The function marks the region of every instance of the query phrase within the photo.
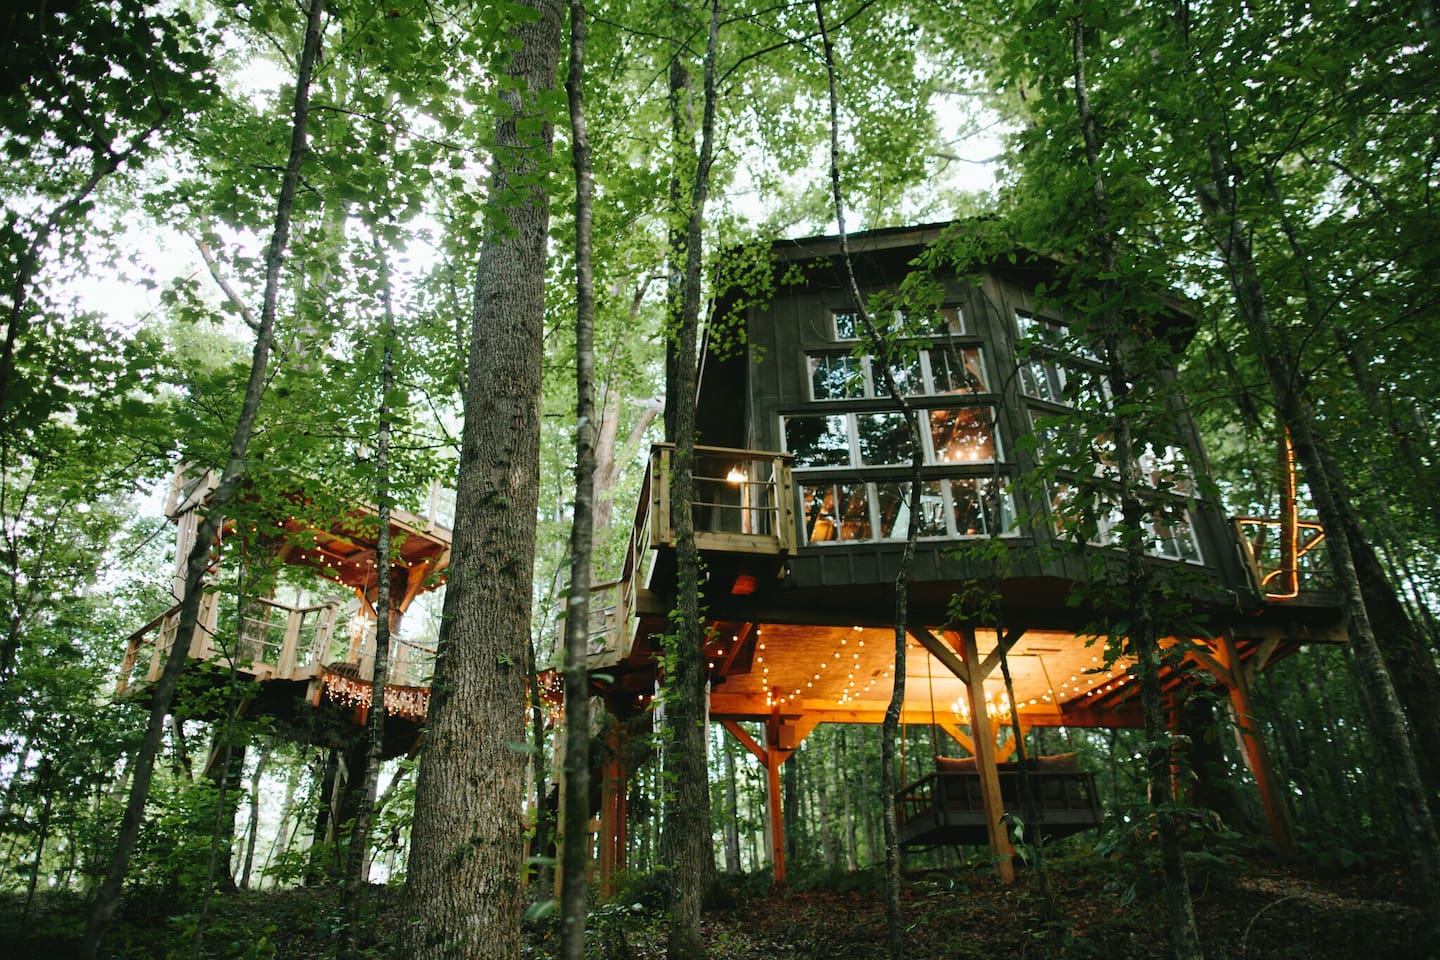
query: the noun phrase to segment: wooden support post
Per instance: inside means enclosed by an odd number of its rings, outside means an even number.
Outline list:
[[[1278,854],[1287,859],[1294,855],[1295,847],[1293,827],[1281,785],[1276,775],[1250,699],[1252,672],[1240,658],[1232,635],[1227,632],[1221,638],[1221,657],[1229,677],[1220,677],[1228,690],[1232,709],[1246,759],[1258,786],[1272,839]],[[1256,670],[1264,664],[1255,664]]]
[[[963,660],[971,672],[966,689],[969,703],[972,738],[975,747],[976,769],[979,774],[981,795],[986,814],[986,827],[990,846],[997,859],[998,872],[1002,882],[1009,884],[1015,881],[1014,850],[1002,819],[1004,811],[998,775],[994,732],[987,712],[984,691],[984,675],[977,669],[981,663],[974,630],[967,628],[961,632]]]
[[[766,748],[763,760],[766,768],[772,868],[772,882],[774,886],[783,886],[786,882],[785,844],[780,768],[790,751],[781,748],[781,725],[778,717],[773,715],[766,722]]]
[[[608,735],[601,770],[601,812],[599,830],[600,841],[599,860],[599,891],[602,896],[612,896],[616,891],[616,877],[626,868],[626,852],[628,837],[627,799],[628,773],[624,759],[626,742],[621,729],[614,729]]]
[[[780,764],[777,751],[768,751],[766,764],[769,830],[769,837],[771,845],[772,882],[776,887],[786,884],[786,870],[782,799],[780,777]]]

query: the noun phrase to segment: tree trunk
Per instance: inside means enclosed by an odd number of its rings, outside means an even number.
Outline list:
[[[703,102],[699,150],[695,157],[694,180],[684,220],[683,271],[678,300],[673,295],[669,306],[677,358],[674,379],[667,382],[667,423],[673,423],[672,520],[675,529],[678,572],[673,665],[664,690],[669,739],[663,756],[668,783],[662,860],[669,873],[669,907],[668,954],[671,960],[697,960],[704,956],[700,919],[702,889],[713,871],[705,733],[705,666],[699,592],[700,567],[692,514],[697,342],[702,289],[702,232],[712,158],[716,102],[715,79],[720,17],[718,0],[712,0],[703,70]],[[672,117],[678,134],[677,151],[688,158],[694,142],[681,100],[688,91],[688,75],[678,55],[671,66]],[[672,263],[680,255],[672,250]]]
[[[1125,621],[1124,631],[1138,668],[1146,742],[1145,755],[1151,805],[1159,839],[1170,945],[1176,960],[1199,960],[1203,955],[1196,925],[1173,800],[1173,741],[1166,721],[1160,675],[1161,663],[1144,532],[1148,509],[1139,493],[1138,449],[1126,407],[1155,402],[1155,397],[1134,397],[1135,380],[1155,382],[1151,370],[1131,371],[1124,352],[1136,335],[1130,326],[1131,318],[1116,316],[1112,278],[1118,275],[1118,237],[1112,232],[1096,120],[1090,108],[1086,72],[1085,25],[1078,15],[1070,21],[1074,75],[1075,108],[1081,128],[1085,156],[1090,175],[1103,296],[1101,311],[1107,375],[1113,398],[1114,417],[1109,432],[1113,438],[1122,522],[1121,543],[1124,552],[1126,609],[1119,612]]]
[[[858,870],[857,829],[853,808],[852,794],[851,763],[847,748],[847,726],[840,725],[838,735],[832,741],[834,752],[834,765],[839,781],[839,789],[843,798],[842,817],[842,833],[846,867],[851,874]]]
[[[566,83],[571,130],[572,160],[576,179],[575,226],[576,312],[575,324],[577,421],[576,430],[575,492],[570,544],[570,579],[565,616],[564,699],[565,723],[564,808],[561,814],[560,870],[561,960],[584,960],[590,845],[589,825],[591,746],[587,660],[594,525],[595,480],[594,329],[595,300],[592,255],[593,191],[590,151],[584,109],[586,14],[583,0],[569,0],[570,32],[569,67]]]
[[[735,746],[733,738],[726,736],[723,741],[723,754],[725,769],[724,852],[726,873],[734,876],[741,872],[739,829],[739,813],[737,801]]]
[[[81,960],[94,960],[117,908],[132,853],[138,839],[162,735],[165,715],[169,712],[182,671],[188,660],[189,640],[197,626],[204,576],[209,567],[209,555],[223,520],[223,512],[239,488],[245,472],[247,451],[269,374],[269,363],[279,299],[280,275],[289,238],[293,203],[306,153],[310,82],[321,44],[322,0],[310,0],[303,44],[295,84],[289,154],[278,198],[273,231],[266,255],[266,275],[261,316],[244,397],[232,436],[226,463],[186,562],[186,588],[179,613],[176,638],[161,675],[153,689],[149,723],[135,759],[131,790],[108,871],[91,906],[80,950]]]
[[[529,636],[536,523],[548,203],[545,185],[553,135],[547,99],[554,85],[560,38],[561,0],[529,0],[537,16],[511,28],[515,46],[501,90],[486,211],[486,235],[479,258],[470,340],[453,550],[440,633],[440,646],[417,787],[399,952],[416,959],[519,958],[521,816],[525,758],[510,746],[524,740],[525,637]]]
[[[392,581],[390,485],[389,463],[391,426],[388,399],[394,385],[393,355],[395,320],[388,260],[377,235],[372,242],[379,265],[383,320],[380,335],[382,346],[376,449],[374,458],[377,517],[375,610],[376,625],[372,680],[364,743],[362,771],[351,770],[351,777],[361,776],[361,784],[354,794],[356,803],[350,835],[342,898],[344,918],[338,951],[341,960],[353,960],[358,954],[364,889],[369,873],[369,853],[379,774],[383,756],[385,721],[385,687],[388,678],[392,621]]]
[[[851,298],[876,357],[886,392],[908,423],[912,441],[905,545],[894,582],[894,671],[891,694],[881,727],[881,796],[886,868],[886,908],[888,952],[891,960],[904,960],[904,931],[901,910],[902,854],[899,846],[896,769],[894,749],[903,707],[908,639],[908,590],[918,531],[917,522],[922,486],[923,447],[918,417],[893,378],[893,340],[883,338],[873,321],[858,285],[849,250],[839,164],[838,97],[833,45],[825,23],[822,0],[814,0],[817,25],[823,44],[828,86],[829,122],[829,172],[842,262]]]
[[[250,791],[245,854],[239,886],[240,890],[249,891],[259,826],[260,802],[260,787],[265,770],[273,750],[274,741],[270,739],[260,751],[252,778]],[[281,825],[283,830],[284,817],[282,816]],[[287,797],[291,794],[287,790]]]

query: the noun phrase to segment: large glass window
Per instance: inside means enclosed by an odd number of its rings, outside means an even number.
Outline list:
[[[856,542],[874,540],[904,540],[910,517],[909,481],[865,482],[849,481],[817,484],[801,483],[801,493],[807,543]],[[1018,532],[1012,496],[1002,482],[990,477],[943,480],[923,481],[917,519],[917,537],[929,539],[1013,535]]]
[[[956,534],[960,536],[991,535],[1014,532],[1016,520],[1012,497],[993,477],[949,480],[949,491],[953,508],[952,517]]]
[[[870,506],[867,485],[862,483],[843,483],[807,484],[801,487],[807,543],[871,540]]]
[[[858,398],[865,396],[865,380],[863,366],[860,358],[847,354],[821,354],[808,356],[809,372],[813,400],[822,400]]]
[[[1107,403],[1111,395],[1103,372],[1094,366],[1100,360],[1093,350],[1069,334],[1065,326],[1054,321],[1017,311],[1016,326],[1020,337],[1018,377],[1022,392],[1028,397],[1048,403],[1070,405],[1080,402],[1098,406]]]
[[[959,347],[949,345],[942,347],[933,348],[925,352],[930,381],[928,393],[934,394],[987,392],[989,388],[982,358],[982,350],[978,347]]]
[[[912,462],[914,447],[913,436],[905,417],[899,413],[856,414],[860,464],[869,466],[900,465]]]
[[[913,438],[903,415],[897,412],[789,416],[784,419],[785,448],[795,455],[794,468],[802,469],[855,466],[901,466],[912,462]],[[976,464],[1003,460],[997,439],[994,408],[987,406],[919,410],[926,442],[925,463],[937,465]]]
[[[945,345],[917,350],[909,357],[891,366],[891,373],[901,393],[907,396],[969,394],[987,392],[990,388],[982,347]],[[874,358],[835,353],[818,353],[807,356],[811,400],[822,401],[868,398],[888,399],[890,394]]]
[[[963,313],[958,306],[945,306],[930,314],[916,314],[898,312],[877,322],[877,326],[896,330],[905,336],[933,336],[966,335],[970,333]],[[865,330],[863,320],[854,311],[845,310],[833,312],[833,332],[836,340],[845,341],[860,339]]]
[[[1067,484],[1057,485],[1051,500],[1052,510],[1058,531],[1064,539],[1074,540],[1077,534],[1090,543],[1099,546],[1120,546],[1123,518],[1119,506],[1105,499],[1083,497],[1077,489]],[[1155,503],[1153,499],[1141,525],[1146,552],[1154,556],[1202,564],[1203,559],[1189,511],[1179,502]]]

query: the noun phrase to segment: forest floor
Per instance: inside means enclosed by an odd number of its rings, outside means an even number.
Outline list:
[[[982,865],[909,877],[903,905],[908,958],[1095,958],[1137,960],[1167,956],[1164,910],[1158,889],[1093,857],[1055,864],[1050,880],[1060,920],[1047,926],[1034,873],[1006,888]],[[1290,958],[1297,960],[1426,960],[1414,934],[1421,924],[1399,867],[1390,865],[1320,868],[1254,858],[1202,865],[1193,871],[1195,909],[1207,960]],[[712,960],[867,960],[886,957],[886,923],[876,873],[809,879],[810,889],[768,893],[761,877],[719,890],[703,921]],[[142,890],[127,896],[105,954],[114,958],[214,957],[253,960],[318,960],[335,956],[338,893],[324,888],[216,896],[200,952],[193,953],[195,908]],[[63,960],[73,955],[83,917],[78,898],[40,898],[22,921],[23,896],[0,898],[0,935],[5,957]],[[630,901],[599,906],[591,921],[592,956],[606,960],[662,960],[664,924],[653,903],[658,885],[641,881],[628,891]],[[398,889],[375,888],[379,922],[371,925],[364,957],[384,958],[398,917]],[[527,925],[526,958],[548,957],[555,948],[553,924]]]

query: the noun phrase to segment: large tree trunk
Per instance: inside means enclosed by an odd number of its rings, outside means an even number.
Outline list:
[[[418,780],[399,952],[413,958],[505,960],[519,956],[522,791],[526,759],[511,746],[524,741],[525,644],[530,628],[537,499],[548,203],[543,169],[549,162],[553,131],[548,118],[560,43],[561,0],[528,0],[537,15],[511,29],[515,41],[496,125],[484,240],[478,266],[470,342],[452,560],[442,618],[439,653]]]
[[[700,918],[703,887],[713,872],[705,734],[706,718],[704,639],[699,593],[700,567],[692,514],[697,342],[702,288],[702,231],[713,149],[716,62],[720,18],[718,0],[712,0],[703,70],[703,102],[699,150],[695,157],[693,185],[685,212],[681,250],[671,250],[671,262],[684,262],[679,291],[672,290],[670,309],[675,348],[674,379],[667,382],[667,425],[673,425],[672,515],[675,531],[678,572],[673,667],[666,679],[664,697],[669,738],[664,754],[669,800],[665,810],[662,860],[670,873],[668,951],[671,960],[697,960],[704,956]],[[690,155],[694,140],[685,108],[688,100],[688,75],[677,55],[671,72],[672,108],[677,135],[677,164]]]
[[[266,275],[262,306],[247,384],[223,471],[186,561],[185,594],[181,601],[176,638],[163,670],[152,691],[152,705],[147,728],[133,764],[134,773],[130,793],[106,877],[98,889],[90,910],[80,950],[81,960],[94,960],[117,908],[131,856],[138,838],[164,725],[188,656],[189,640],[197,626],[204,576],[210,565],[210,552],[223,520],[223,512],[239,488],[245,472],[246,454],[258,415],[260,403],[269,375],[269,363],[279,299],[280,275],[290,234],[293,203],[308,145],[307,134],[310,82],[321,45],[322,0],[310,0],[302,51],[298,65],[293,104],[289,154],[277,201],[273,230],[266,256]]]

